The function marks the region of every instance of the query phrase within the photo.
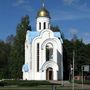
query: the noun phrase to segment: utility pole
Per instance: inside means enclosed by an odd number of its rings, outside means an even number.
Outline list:
[[[52,90],[56,90],[56,85],[52,85]]]
[[[73,80],[72,85],[72,90],[74,90],[74,66],[75,62],[74,64],[75,60],[75,50],[73,50],[73,71],[72,75],[73,73],[72,82]]]
[[[75,33],[73,35],[73,40],[72,38],[73,44],[73,62],[72,60],[73,66],[73,70],[72,75],[73,73],[72,82],[72,90],[74,90],[75,85],[74,84],[74,74],[75,66],[74,68],[75,64],[75,49],[76,41],[77,37]]]
[[[83,90],[83,66],[81,66],[82,74],[82,90]]]

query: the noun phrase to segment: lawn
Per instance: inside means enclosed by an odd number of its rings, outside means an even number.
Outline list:
[[[30,81],[16,80],[3,80],[5,81],[1,81],[0,84],[0,90],[53,90],[52,87],[55,86],[56,88],[56,90],[72,90],[72,83],[68,84],[64,84],[64,86],[60,85],[62,84],[57,84],[46,81]],[[75,84],[75,89],[73,90],[82,90],[82,86],[81,82],[80,84]],[[90,85],[89,87],[90,83],[89,85],[85,85],[84,83],[84,89],[83,90],[90,90]]]
[[[5,87],[7,86],[4,87],[0,87],[0,90],[53,90],[52,87],[52,85],[45,85],[43,86],[42,84],[41,86],[37,86],[29,87],[23,87],[13,86],[9,86]],[[66,87],[58,86],[57,84],[56,89],[57,90],[72,90],[72,87]],[[75,87],[75,90],[81,90],[82,90],[80,86],[79,89],[77,88],[79,87]],[[90,89],[83,89],[84,90],[90,90]]]

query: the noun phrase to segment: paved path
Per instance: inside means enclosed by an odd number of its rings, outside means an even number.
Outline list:
[[[49,82],[60,84],[62,85],[63,83],[64,88],[68,88],[66,87],[71,88],[72,88],[72,83],[71,83],[68,81],[62,81],[64,82],[60,81],[51,81]],[[82,89],[82,84],[77,84],[75,83],[74,85],[76,89]],[[89,89],[90,90],[90,85],[84,84],[83,85],[83,89]]]

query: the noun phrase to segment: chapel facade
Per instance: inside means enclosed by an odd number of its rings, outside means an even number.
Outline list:
[[[23,73],[23,80],[63,80],[63,50],[62,43],[63,43],[60,32],[53,32],[50,28],[50,23],[51,19],[49,11],[47,10],[45,6],[42,6],[40,10],[38,11],[36,19],[36,31],[30,31],[28,30],[26,34],[25,47],[25,62],[22,69]]]

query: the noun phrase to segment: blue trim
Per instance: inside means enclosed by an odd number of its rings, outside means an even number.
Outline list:
[[[38,37],[41,33],[42,32],[34,31],[27,31],[27,36],[30,43],[32,42],[34,38]],[[60,32],[52,32],[54,33],[54,37],[60,38],[61,40],[61,37]]]

